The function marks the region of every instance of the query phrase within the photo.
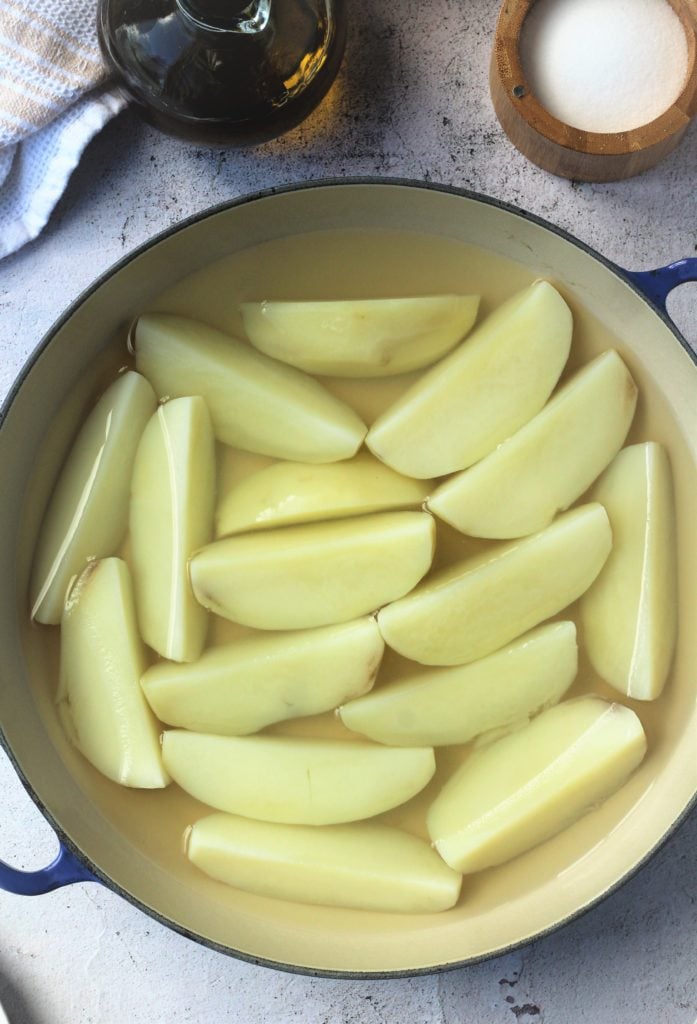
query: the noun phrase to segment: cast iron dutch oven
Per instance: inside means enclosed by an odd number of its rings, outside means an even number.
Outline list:
[[[77,299],[34,352],[5,402],[0,430],[0,474],[4,483],[0,519],[0,738],[28,792],[58,833],[62,849],[46,869],[25,873],[0,863],[0,887],[32,895],[74,882],[105,883],[151,915],[190,938],[243,959],[301,972],[350,976],[384,976],[434,971],[501,953],[570,920],[611,891],[639,867],[685,816],[697,793],[697,636],[693,601],[697,567],[697,370],[695,356],[666,315],[665,298],[678,283],[697,280],[697,259],[686,259],[656,271],[633,273],[622,270],[570,236],[514,208],[471,193],[406,181],[320,182],[256,194],[208,211],[161,235],[120,262]],[[631,439],[652,438],[668,445],[675,477],[680,584],[680,638],[666,697],[640,711],[649,736],[649,754],[640,769],[616,796],[555,839],[501,867],[466,880],[459,906],[441,915],[401,916],[295,905],[229,889],[197,872],[180,852],[181,834],[194,812],[171,789],[154,793],[126,791],[98,775],[65,740],[53,708],[54,653],[27,621],[26,586],[32,551],[49,492],[78,423],[107,373],[124,361],[124,327],[176,282],[227,256],[229,276],[220,276],[209,319],[220,320],[232,298],[351,296],[476,290],[477,282],[501,297],[538,275],[558,284],[576,314],[575,359],[577,364],[614,342],[639,383],[641,397]],[[164,307],[176,307],[176,288]]]

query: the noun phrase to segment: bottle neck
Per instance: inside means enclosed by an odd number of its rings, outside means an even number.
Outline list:
[[[270,18],[272,0],[176,0],[176,5],[185,17],[199,27],[215,31],[245,34],[254,34],[264,31]]]

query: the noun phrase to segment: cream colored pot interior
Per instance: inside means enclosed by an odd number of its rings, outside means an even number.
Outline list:
[[[243,955],[310,970],[375,973],[433,969],[502,950],[550,928],[599,898],[645,858],[687,807],[697,789],[694,582],[697,577],[697,544],[694,527],[697,496],[697,369],[669,329],[638,295],[591,255],[547,229],[509,212],[464,196],[402,185],[356,184],[300,189],[244,202],[184,228],[135,257],[89,295],[61,325],[31,369],[14,400],[0,434],[4,499],[0,511],[0,572],[5,585],[0,596],[0,719],[9,747],[39,799],[77,847],[121,889],[180,928]],[[125,327],[134,316],[148,307],[189,312],[234,331],[237,299],[375,296],[482,289],[495,302],[539,275],[558,284],[575,312],[574,366],[614,343],[640,384],[640,406],[630,439],[654,438],[669,446],[676,481],[680,575],[680,637],[673,675],[665,694],[654,706],[639,708],[650,739],[650,753],[639,771],[620,793],[559,837],[504,866],[465,880],[460,905],[439,916],[407,917],[299,906],[232,891],[198,873],[181,854],[181,833],[203,810],[174,787],[163,793],[128,792],[102,778],[66,743],[53,709],[56,645],[27,623],[26,586],[30,558],[48,494],[77,423],[108,373],[126,362]],[[384,384],[336,385],[369,418],[390,399]],[[572,693],[603,688],[584,663]],[[419,801],[391,818],[419,830]],[[195,275],[210,264],[217,264],[204,278]]]

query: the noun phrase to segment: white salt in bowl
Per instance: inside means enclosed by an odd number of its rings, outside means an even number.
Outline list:
[[[679,144],[697,110],[697,18],[690,0],[590,0],[506,0],[499,15],[490,69],[490,89],[496,114],[509,139],[533,163],[560,176],[588,181],[607,181],[631,177],[654,166]]]

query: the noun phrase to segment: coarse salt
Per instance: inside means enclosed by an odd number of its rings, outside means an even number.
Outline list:
[[[556,118],[578,129],[593,132],[618,132],[640,127],[660,116],[675,102],[685,84],[688,68],[688,49],[686,33],[678,16],[667,0],[538,0],[525,20],[521,41],[521,56],[526,77],[533,93],[542,105]]]

